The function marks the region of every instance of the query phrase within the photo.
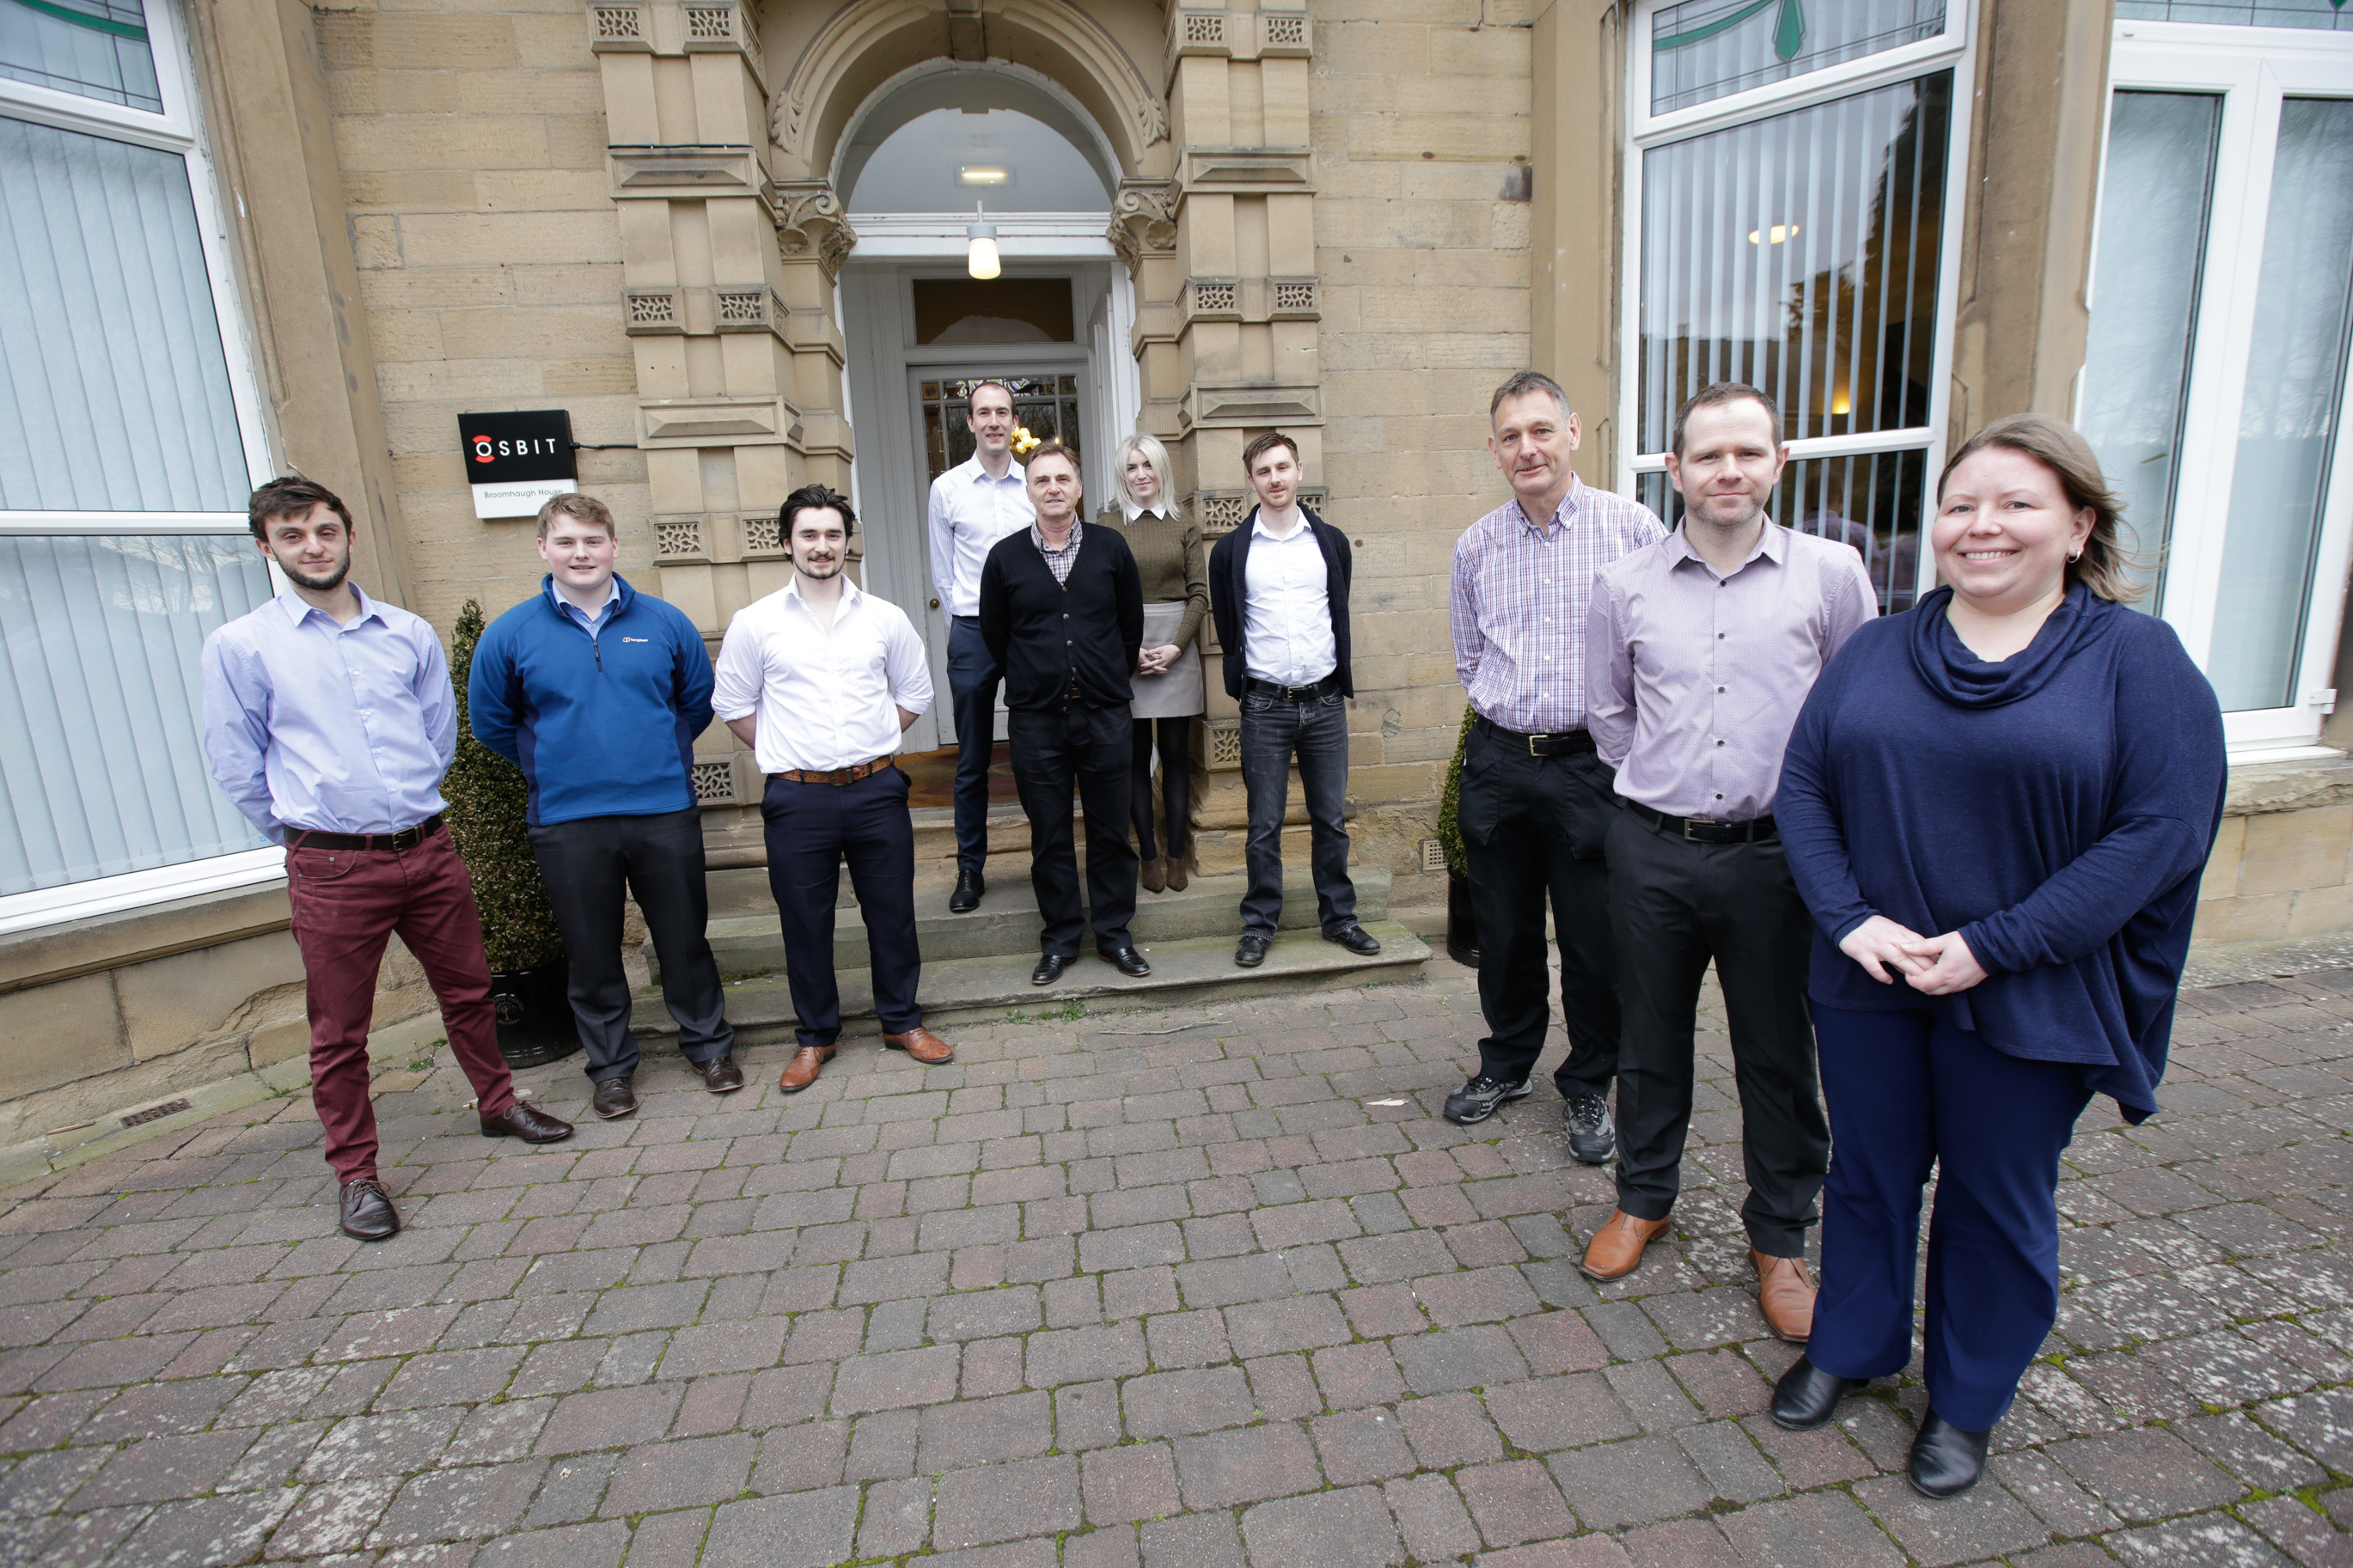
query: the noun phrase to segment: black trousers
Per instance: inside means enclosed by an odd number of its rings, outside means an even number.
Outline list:
[[[1604,840],[1618,814],[1611,771],[1590,752],[1535,758],[1473,725],[1460,783],[1458,820],[1469,862],[1471,892],[1480,935],[1479,997],[1489,1032],[1480,1042],[1482,1073],[1510,1082],[1526,1079],[1542,1053],[1550,1020],[1549,977],[1545,936],[1546,906],[1549,899],[1561,959],[1561,1007],[1570,1048],[1553,1077],[1563,1096],[1608,1092],[1617,1070],[1620,1029],[1616,950],[1609,921]]]
[[[1131,759],[1132,820],[1140,854],[1147,859],[1163,856],[1180,860],[1187,853],[1190,772],[1191,717],[1134,720]],[[1152,767],[1156,726],[1163,809],[1166,822],[1165,837],[1155,842]]]
[[[1130,946],[1129,928],[1137,898],[1139,855],[1128,839],[1132,718],[1128,708],[1097,709],[1074,700],[1055,711],[1009,710],[1007,718],[1011,763],[1020,800],[1030,825],[1033,892],[1044,921],[1041,952],[1075,958],[1084,929],[1092,922],[1099,952]],[[1082,909],[1075,850],[1072,798],[1073,779],[1084,811],[1088,848],[1086,905]]]
[[[840,865],[846,860],[867,931],[877,1016],[885,1033],[902,1034],[923,1021],[916,998],[921,966],[913,900],[913,841],[906,774],[891,766],[844,786],[769,778],[762,805],[771,890],[777,905],[786,951],[788,988],[798,1017],[797,1038],[801,1047],[831,1046],[840,1032],[839,994],[833,963]]]
[[[706,1061],[729,1053],[733,1040],[717,966],[707,939],[708,903],[700,808],[691,807],[674,813],[588,817],[527,829],[569,956],[569,996],[585,1048],[585,1071],[596,1081],[633,1075],[640,1064],[640,1051],[628,1028],[631,998],[620,955],[625,888],[643,913],[659,962],[665,1004],[681,1028],[681,1048],[691,1061]]]
[[[1814,1035],[1806,992],[1812,928],[1778,840],[1742,844],[1696,844],[1626,812],[1612,825],[1608,842],[1609,876],[1625,1016],[1619,1064],[1617,1184],[1620,1208],[1641,1219],[1666,1218],[1680,1190],[1680,1165],[1694,1105],[1695,1003],[1711,958],[1724,995],[1741,1107],[1747,1196],[1741,1210],[1753,1247],[1773,1257],[1800,1257],[1828,1165],[1831,1137],[1820,1099]]]

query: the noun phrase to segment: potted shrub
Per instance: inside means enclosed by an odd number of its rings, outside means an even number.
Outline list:
[[[527,785],[521,770],[472,737],[468,710],[468,686],[471,662],[486,622],[480,602],[470,598],[461,609],[452,637],[451,674],[456,694],[459,731],[454,761],[442,784],[448,827],[472,879],[492,984],[499,1047],[512,1068],[536,1066],[570,1054],[582,1046],[568,997],[568,960],[550,898],[529,843],[526,827]]]
[[[1477,922],[1470,894],[1467,858],[1459,826],[1460,784],[1467,740],[1475,714],[1466,703],[1456,748],[1445,777],[1438,822],[1438,836],[1449,874],[1448,910],[1446,946],[1450,956],[1459,963],[1475,968],[1479,962]]]

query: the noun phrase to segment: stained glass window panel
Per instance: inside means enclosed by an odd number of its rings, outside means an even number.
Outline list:
[[[1651,36],[1651,113],[1663,114],[1941,35],[1945,27],[1945,0],[1684,0],[1660,7],[1653,15]]]

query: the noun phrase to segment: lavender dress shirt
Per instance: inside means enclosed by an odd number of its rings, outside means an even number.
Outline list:
[[[1683,530],[1607,567],[1597,579],[1586,635],[1588,724],[1601,760],[1617,769],[1616,792],[1664,815],[1745,822],[1771,815],[1788,741],[1799,709],[1827,661],[1878,609],[1862,557],[1850,546],[1767,522],[1756,546],[1735,572],[1721,578],[1690,545]]]
[[[1665,537],[1667,529],[1646,507],[1574,479],[1556,513],[1540,528],[1530,521],[1515,499],[1474,522],[1457,542],[1452,561],[1451,626],[1458,676],[1477,712],[1504,730],[1524,734],[1556,733],[1585,727],[1585,626],[1596,574],[1614,561]]]

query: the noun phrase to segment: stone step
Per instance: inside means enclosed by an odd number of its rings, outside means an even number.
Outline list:
[[[1018,875],[999,880],[993,875],[980,909],[962,915],[946,911],[946,885],[917,891],[917,934],[926,963],[969,958],[1024,956],[1034,963],[1043,922],[1035,906],[1024,862]],[[1193,877],[1185,891],[1141,892],[1131,931],[1138,945],[1212,936],[1237,937],[1240,930],[1240,903],[1248,885],[1245,876]],[[707,930],[723,976],[743,976],[784,971],[785,954],[775,909],[761,870],[756,910],[712,918]],[[1295,864],[1285,868],[1285,900],[1279,925],[1286,930],[1318,926],[1318,908],[1310,868]],[[1367,925],[1387,917],[1392,874],[1385,867],[1352,866],[1359,921]],[[834,963],[838,973],[867,963],[867,939],[860,910],[852,903],[838,910]],[[648,943],[648,963],[659,980],[659,958]]]
[[[1247,971],[1233,964],[1233,937],[1225,934],[1142,944],[1154,973],[1130,980],[1084,953],[1057,984],[1040,987],[1028,983],[1035,953],[925,962],[921,997],[927,1026],[946,1029],[958,1020],[1010,1011],[1060,1012],[1076,1004],[1084,1008],[1192,1005],[1227,996],[1378,984],[1418,977],[1432,953],[1429,946],[1401,924],[1382,919],[1364,922],[1384,949],[1372,958],[1357,957],[1310,930],[1279,932],[1262,966]],[[785,977],[775,973],[731,983],[726,986],[728,1019],[745,1047],[790,1040],[797,1018]],[[874,1017],[870,971],[862,968],[838,971],[844,1025]],[[644,1039],[674,1039],[678,1029],[654,988],[636,996],[631,1028]]]

